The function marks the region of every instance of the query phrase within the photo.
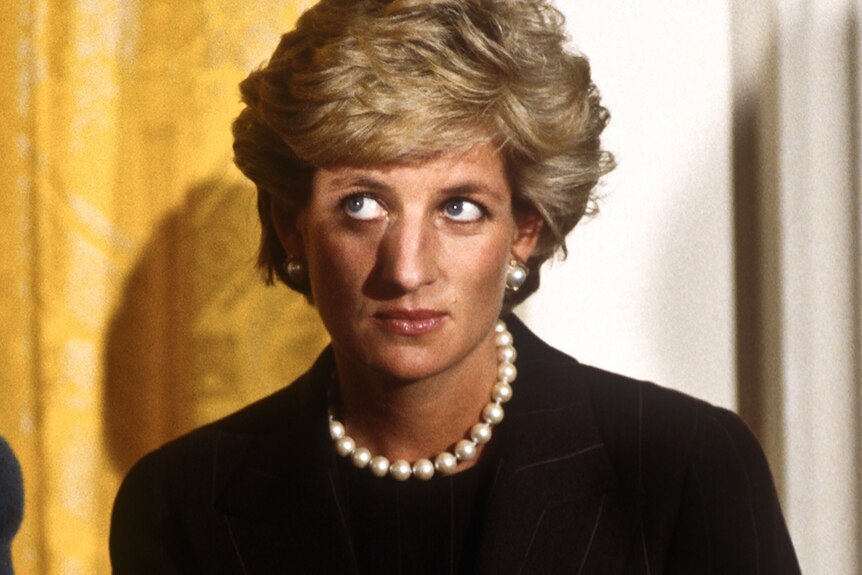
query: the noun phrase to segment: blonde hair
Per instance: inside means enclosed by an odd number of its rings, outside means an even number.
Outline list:
[[[600,136],[609,119],[590,74],[587,58],[567,50],[563,16],[545,0],[322,0],[300,18],[295,29],[284,35],[268,64],[253,73],[239,85],[245,107],[233,124],[235,163],[257,185],[262,234],[258,263],[271,284],[276,277],[290,285],[281,265],[286,255],[275,233],[270,212],[270,195],[277,197],[288,214],[299,214],[310,194],[315,169],[343,165],[366,166],[395,161],[415,161],[490,140],[497,142],[508,168],[515,211],[535,208],[546,221],[537,246],[528,264],[531,272],[527,284],[505,305],[509,309],[539,288],[539,266],[559,249],[565,254],[565,237],[594,205],[592,194],[597,181],[614,167],[613,156],[600,148]]]

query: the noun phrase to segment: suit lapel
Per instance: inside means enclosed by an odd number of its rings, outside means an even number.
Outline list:
[[[587,386],[577,380],[577,363],[543,344],[516,319],[510,319],[509,324],[519,351],[518,372],[514,397],[506,409],[506,420],[495,432],[495,448],[501,456],[497,476],[489,498],[479,563],[481,573],[507,574],[526,573],[620,573],[639,521],[638,505],[633,496],[621,489],[596,424]]]
[[[343,509],[326,417],[326,380],[332,364],[328,357],[322,356],[307,376],[291,385],[285,392],[293,392],[279,403],[284,412],[271,418],[277,423],[248,439],[239,464],[230,472],[216,498],[216,507],[222,511],[236,551],[247,573],[357,573],[349,533]]]

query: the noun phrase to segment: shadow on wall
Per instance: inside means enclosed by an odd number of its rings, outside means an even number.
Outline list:
[[[122,299],[111,320],[106,338],[104,400],[104,426],[108,451],[115,466],[124,472],[143,454],[190,426],[191,418],[191,384],[188,371],[188,344],[191,315],[188,304],[191,298],[189,277],[179,271],[183,268],[182,260],[188,257],[184,216],[181,210],[169,214],[160,224],[131,273],[124,288]]]
[[[254,193],[245,183],[227,183],[216,177],[190,189],[185,204],[162,220],[129,277],[120,304],[111,321],[107,338],[104,414],[106,441],[114,467],[124,473],[145,453],[188,430],[230,412],[289,383],[307,367],[328,340],[312,308],[298,295],[284,288],[267,288],[253,266],[258,236]]]
[[[787,433],[801,422],[789,420],[792,404],[785,404],[795,371],[786,358],[794,348],[794,334],[785,330],[806,311],[794,306],[802,298],[791,291],[802,268],[794,269],[794,260],[807,255],[794,253],[796,231],[788,223],[799,216],[811,223],[817,217],[804,214],[795,206],[797,182],[789,179],[804,174],[810,183],[817,171],[818,159],[804,157],[802,168],[789,164],[800,157],[792,151],[813,149],[807,140],[793,141],[801,133],[810,138],[809,128],[815,124],[828,124],[834,115],[846,118],[841,127],[849,137],[846,150],[838,140],[830,151],[830,171],[841,168],[841,155],[849,159],[846,180],[854,203],[850,213],[862,214],[860,187],[860,93],[858,56],[860,52],[859,12],[855,4],[846,4],[844,13],[833,11],[831,36],[842,40],[844,53],[838,60],[846,63],[846,93],[837,85],[826,87],[834,98],[826,102],[809,102],[813,94],[822,94],[824,88],[805,87],[796,95],[787,80],[800,77],[786,70],[804,70],[807,78],[813,61],[804,51],[784,53],[781,37],[792,37],[794,47],[800,42],[826,50],[830,49],[814,31],[827,18],[825,13],[818,14],[817,22],[781,31],[793,18],[778,18],[773,11],[753,3],[737,2],[733,26],[737,33],[734,58],[733,166],[737,349],[737,387],[740,413],[758,436],[767,452],[779,492],[786,496],[785,481],[801,470],[789,469],[788,453],[799,450]],[[856,314],[859,318],[860,260],[850,256],[852,301],[856,302]],[[822,201],[840,201],[840,195],[821,190],[805,190]],[[862,404],[856,401],[855,437],[862,437]],[[792,122],[803,126],[802,133],[789,129],[781,111],[794,115]],[[850,245],[862,246],[857,220]],[[862,341],[861,325],[857,320],[853,340]],[[856,442],[855,459],[862,462],[862,442]],[[854,497],[862,501],[862,481],[857,481]],[[857,350],[854,360],[858,374],[862,356]],[[808,504],[795,501],[792,510],[805,509]],[[857,522],[857,539],[862,540],[862,521]],[[832,295],[840,298],[841,288]],[[830,321],[819,317],[815,323]]]

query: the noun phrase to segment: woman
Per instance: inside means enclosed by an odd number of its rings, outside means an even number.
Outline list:
[[[614,163],[598,142],[607,119],[584,58],[566,51],[562,16],[543,0],[322,0],[283,38],[268,65],[241,83],[245,109],[234,124],[236,165],[258,186],[262,237],[259,263],[268,275],[305,294],[316,307],[333,341],[309,372],[282,391],[148,454],[129,474],[117,498],[110,538],[116,573],[790,573],[799,572],[764,458],[756,441],[734,414],[674,392],[582,365],[540,341],[508,311],[538,288],[540,265],[564,245],[565,236],[589,208],[593,187]]]

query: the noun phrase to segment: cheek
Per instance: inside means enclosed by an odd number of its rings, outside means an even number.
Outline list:
[[[339,241],[336,235],[322,233],[308,242],[307,258],[315,300],[318,304],[328,300],[344,300],[360,293],[364,281],[373,265],[373,249],[365,249],[352,243]]]
[[[510,247],[507,236],[498,236],[479,242],[469,248],[458,242],[448,251],[450,255],[448,266],[451,272],[459,277],[459,282],[466,290],[469,295],[477,299],[486,299],[490,302],[495,302],[498,291],[501,298],[505,287],[505,278],[507,266],[510,256]]]

